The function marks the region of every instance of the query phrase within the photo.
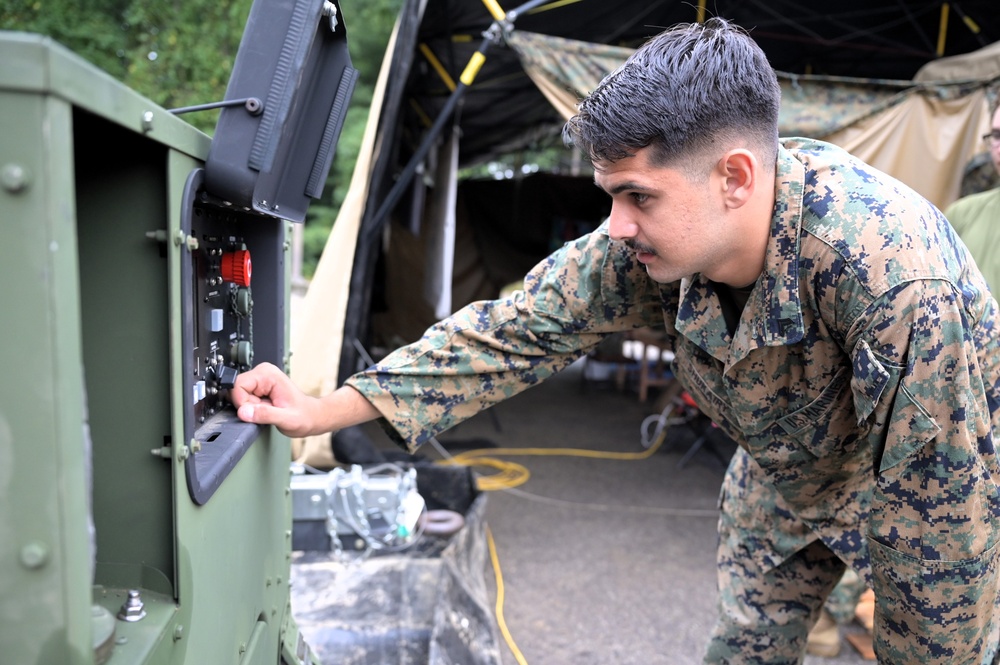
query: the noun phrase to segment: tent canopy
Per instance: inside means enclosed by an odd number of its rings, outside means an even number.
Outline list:
[[[292,374],[304,388],[319,395],[328,392],[364,363],[358,345],[387,344],[387,328],[405,343],[443,312],[479,297],[495,297],[497,278],[488,279],[493,262],[479,253],[483,246],[527,264],[568,229],[581,231],[580,211],[562,205],[596,192],[591,183],[576,191],[572,182],[497,185],[508,188],[492,198],[483,185],[449,186],[457,167],[477,164],[528,147],[556,143],[573,96],[586,92],[576,75],[596,81],[648,38],[673,24],[698,20],[703,3],[668,0],[554,0],[519,15],[501,39],[487,49],[484,61],[451,114],[440,113],[494,21],[483,0],[405,0],[387,54],[355,176],[303,306],[303,337],[293,340]],[[1000,72],[1000,54],[990,45],[1000,40],[1000,19],[993,0],[966,0],[960,4],[916,0],[837,0],[821,3],[792,0],[715,0],[703,16],[720,15],[747,29],[782,76],[784,130],[832,140],[908,183],[942,206],[957,194],[962,164],[982,146],[978,137],[987,120],[985,109]],[[385,202],[438,117],[450,120],[405,192],[393,206]],[[542,229],[525,213],[556,187],[571,188],[552,198]],[[405,325],[397,314],[399,297],[418,302],[416,314]],[[553,58],[565,72],[546,81],[536,70],[552,66]],[[936,82],[965,76],[979,80],[945,86]],[[382,340],[372,334],[374,318],[383,320]],[[573,90],[561,113],[555,96]],[[910,182],[895,171],[908,168],[921,183]],[[603,205],[589,203],[594,217],[605,213]],[[378,214],[390,207],[389,224]],[[948,175],[927,167],[936,162]]]
[[[720,15],[747,29],[780,73],[909,80],[926,64],[943,56],[972,52],[1000,39],[1000,17],[995,0],[967,0],[959,4],[922,0],[839,0],[821,3],[797,0],[713,0],[701,16]],[[416,142],[430,119],[436,118],[450,90],[432,61],[436,61],[456,81],[493,20],[482,0],[425,0],[426,8],[420,16],[418,2],[406,2],[416,31],[410,43],[401,44],[396,71],[406,77],[399,113],[404,142]],[[525,73],[516,50],[497,46],[489,51],[474,84],[464,94],[460,112],[462,139],[458,160],[461,165],[475,164],[538,139],[539,135],[562,127],[562,120]],[[699,3],[674,0],[555,0],[515,18],[513,30],[633,49],[666,27],[699,19]],[[517,4],[501,2],[504,10],[513,10]],[[411,59],[412,66],[404,67],[404,59]]]

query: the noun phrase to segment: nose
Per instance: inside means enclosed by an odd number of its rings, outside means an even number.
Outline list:
[[[638,227],[621,205],[613,202],[609,219],[609,233],[612,239],[618,241],[628,240],[637,236],[638,232]]]

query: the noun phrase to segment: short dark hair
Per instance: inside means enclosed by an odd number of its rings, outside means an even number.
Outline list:
[[[702,24],[680,24],[650,39],[579,104],[578,113],[566,123],[563,132],[565,144],[580,147],[593,161],[614,161],[632,155],[636,149],[652,146],[655,164],[674,163],[711,147],[720,140],[743,140],[761,152],[757,155],[767,169],[773,167],[777,149],[780,89],[775,72],[761,49],[744,30],[722,18],[712,18]]]

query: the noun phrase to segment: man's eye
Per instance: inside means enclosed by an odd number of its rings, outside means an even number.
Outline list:
[[[630,195],[636,203],[640,204],[645,202],[649,196],[645,194],[638,192],[631,192]]]

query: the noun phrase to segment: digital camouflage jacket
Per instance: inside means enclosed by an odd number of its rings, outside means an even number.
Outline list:
[[[675,373],[703,411],[747,451],[810,534],[795,533],[768,507],[744,505],[746,537],[756,556],[775,565],[815,536],[868,578],[877,596],[876,649],[882,662],[990,663],[998,647],[991,630],[997,593],[998,469],[995,434],[1000,417],[1000,348],[997,302],[941,212],[906,186],[826,143],[786,138],[779,151],[776,173],[776,201],[765,267],[731,337],[711,283],[698,274],[671,284],[655,284],[625,246],[609,239],[606,226],[558,250],[530,272],[521,291],[508,299],[471,304],[427,331],[424,337],[348,381],[375,405],[401,441],[411,447],[566,367],[608,333],[643,326],[663,328],[674,344]]]

